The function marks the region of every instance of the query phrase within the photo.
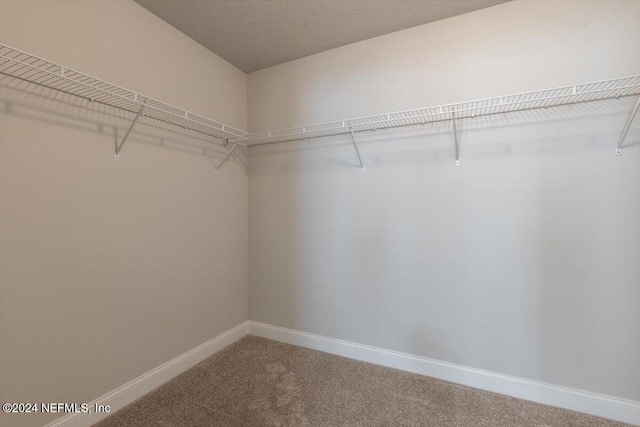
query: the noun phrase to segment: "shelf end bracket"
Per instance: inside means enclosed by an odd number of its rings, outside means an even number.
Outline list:
[[[362,160],[356,140],[353,129],[349,127],[356,153],[360,164],[360,168],[361,172],[365,173],[365,167]]]
[[[119,145],[118,145],[116,141],[114,161],[119,161],[119,154],[121,150],[128,138],[132,130],[141,116],[144,108],[146,104],[146,98],[140,108],[134,119],[130,125],[127,131]]]
[[[626,123],[622,133],[617,144],[616,149],[615,153],[617,157],[622,155],[622,145],[627,134],[637,113],[640,106],[640,97],[639,97]]]

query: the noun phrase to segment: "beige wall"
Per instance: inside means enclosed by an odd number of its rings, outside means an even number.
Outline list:
[[[628,99],[460,121],[462,167],[454,167],[451,123],[357,136],[367,173],[361,174],[350,138],[336,138],[253,148],[249,156],[250,319],[276,325],[636,401],[640,400],[640,144],[640,121],[636,120],[622,157],[614,157],[614,148],[635,99]],[[280,128],[610,78],[640,74],[640,1],[516,1],[362,42],[249,74],[249,122],[252,131]]]
[[[0,139],[0,244],[1,402],[88,402],[247,319],[247,177],[243,166],[231,160],[214,177],[213,166],[220,158],[221,150],[205,150],[206,142],[148,125],[143,120],[123,149],[118,163],[113,161],[114,125],[121,138],[132,118],[114,110],[94,106],[22,85],[18,90],[2,87]],[[246,75],[131,1],[0,1],[0,41],[114,83],[242,129],[246,128]],[[1,414],[1,426],[42,425],[56,416],[31,415],[18,417]]]

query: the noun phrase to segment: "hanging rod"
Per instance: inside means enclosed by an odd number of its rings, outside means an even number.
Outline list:
[[[410,126],[482,116],[560,106],[636,95],[640,95],[640,75],[632,76],[535,91],[508,95],[503,96],[396,112],[297,127],[250,134],[244,141],[250,146],[255,146],[346,134]]]

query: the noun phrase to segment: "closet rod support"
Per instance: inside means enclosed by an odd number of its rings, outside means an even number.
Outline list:
[[[626,123],[617,145],[616,150],[616,155],[621,157],[622,151],[622,145],[625,138],[628,132],[637,113],[640,106],[640,97],[639,97]]]
[[[457,123],[456,116],[455,112],[452,112],[453,132],[454,136],[455,150],[456,168],[460,166],[460,160],[459,145],[457,127]]]
[[[237,147],[238,143],[234,143],[231,147],[227,152],[226,154],[219,164],[215,167],[214,168],[214,174],[217,174],[218,171],[221,167],[232,154],[235,148]]]
[[[365,173],[365,167],[361,158],[361,157],[356,140],[353,130],[350,126],[349,128],[356,153],[360,164],[360,168],[361,172]]]
[[[116,142],[114,161],[119,161],[119,154],[122,148],[129,136],[132,130],[141,116],[144,108],[146,104],[146,99],[145,99],[134,119],[130,125],[124,137],[118,146]]]

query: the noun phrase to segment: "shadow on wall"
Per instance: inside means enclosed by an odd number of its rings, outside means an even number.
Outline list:
[[[121,142],[135,116],[131,112],[84,99],[30,83],[23,82],[4,75],[0,88],[0,113],[37,121],[79,131],[102,135],[109,138],[115,146]],[[226,154],[226,150],[220,141],[207,135],[149,118],[143,115],[131,132],[126,144],[144,144],[151,147],[174,150],[189,154],[211,158],[216,165]],[[239,146],[232,155],[245,174],[247,173],[247,150]]]

